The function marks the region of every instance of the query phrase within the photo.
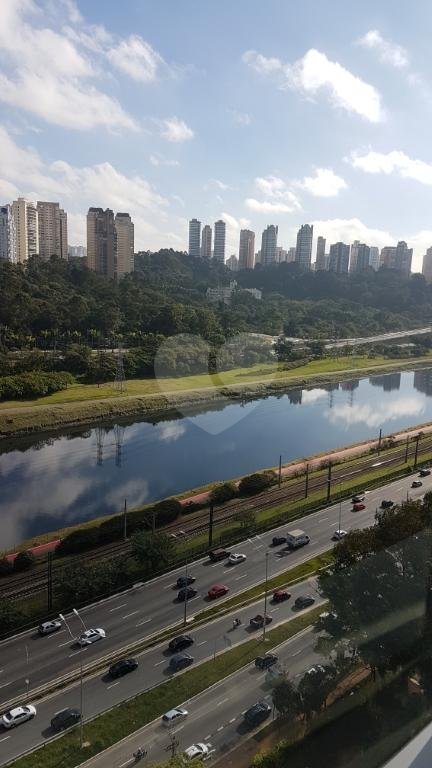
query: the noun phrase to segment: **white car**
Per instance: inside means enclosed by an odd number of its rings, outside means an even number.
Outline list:
[[[104,629],[100,628],[95,629],[91,629],[87,630],[77,639],[77,643],[81,646],[85,646],[93,643],[106,637],[106,633]]]
[[[209,752],[210,745],[203,743],[196,743],[187,748],[184,752],[185,757],[189,760],[194,760],[200,758],[204,758],[208,756]]]
[[[335,530],[333,535],[332,538],[333,541],[339,541],[344,538],[347,534],[347,531],[340,529],[339,530]]]
[[[44,622],[38,626],[38,633],[41,635],[47,635],[56,632],[62,628],[62,624],[60,620],[53,620]]]
[[[162,721],[164,725],[170,726],[185,719],[188,715],[188,711],[183,707],[176,707],[166,712],[162,717]]]
[[[2,716],[1,721],[4,728],[9,729],[15,727],[28,720],[33,719],[36,715],[36,708],[32,705],[26,705],[14,708]]]
[[[246,560],[246,555],[241,553],[231,553],[228,559],[228,563],[233,565],[238,563],[243,562]]]

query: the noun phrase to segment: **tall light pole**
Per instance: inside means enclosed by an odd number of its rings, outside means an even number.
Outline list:
[[[268,580],[268,562],[269,552],[266,552],[265,557],[265,583],[264,606],[264,615],[263,638],[264,643],[266,639],[266,620],[267,602]]]
[[[342,492],[341,487],[342,483],[339,483],[339,493],[340,497],[339,502],[339,517],[338,528],[339,534],[341,530],[342,516],[342,499],[341,494]]]
[[[84,747],[83,746],[83,681],[83,665],[81,659],[80,664],[80,748]],[[59,616],[60,620],[64,623],[67,628],[72,640],[76,640],[66,619],[63,614],[60,613]],[[85,631],[86,627],[79,613],[76,609],[73,609],[73,613],[80,619],[81,623]],[[80,646],[80,654],[83,650],[83,646]]]
[[[187,623],[187,613],[188,591],[188,562],[186,559],[185,570],[185,584],[184,605],[184,612],[183,623],[185,627]]]

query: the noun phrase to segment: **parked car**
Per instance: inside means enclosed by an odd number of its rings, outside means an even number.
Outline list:
[[[193,587],[188,586],[190,587],[185,587],[179,590],[177,597],[179,601],[183,602],[190,599],[194,597],[198,594],[198,591]]]
[[[296,598],[294,605],[296,609],[302,609],[310,606],[315,603],[315,598],[310,595],[306,595],[304,596],[300,596]]]
[[[58,631],[62,628],[62,624],[60,620],[52,620],[41,623],[38,627],[38,633],[43,636],[51,634]]]
[[[271,707],[268,703],[264,701],[260,701],[248,709],[244,714],[244,719],[248,725],[255,726],[259,724],[268,718],[271,712]]]
[[[386,508],[390,508],[394,506],[394,502],[391,500],[387,500],[383,499],[381,503],[381,508],[386,509]]]
[[[274,536],[272,539],[272,546],[278,546],[283,544],[286,543],[286,536],[278,535],[280,536]]]
[[[365,509],[366,508],[364,503],[354,503],[353,506],[353,511],[361,511]]]
[[[81,717],[81,713],[79,709],[73,708],[65,708],[57,713],[51,720],[51,728],[55,731],[59,731],[64,730],[74,725],[79,722]]]
[[[208,592],[208,596],[210,599],[214,599],[223,596],[228,593],[229,589],[226,585],[217,584],[210,588]]]
[[[168,647],[169,650],[176,653],[185,649],[186,648],[191,646],[194,642],[193,638],[188,635],[182,635],[175,637],[169,642]]]
[[[3,715],[1,719],[1,722],[4,728],[9,729],[13,728],[28,720],[34,719],[37,711],[34,705],[29,704],[29,705],[18,706],[10,710]]]
[[[209,753],[210,745],[203,743],[196,743],[187,748],[184,752],[185,757],[190,761],[201,758],[205,758]]]
[[[274,603],[278,603],[283,602],[289,599],[290,599],[291,595],[287,590],[285,590],[279,589],[281,590],[277,590],[273,593],[272,600]]]
[[[418,480],[414,480],[412,483],[411,487],[413,488],[417,488],[422,487],[423,484],[422,481]]]
[[[209,558],[211,562],[218,562],[222,560],[226,559],[230,556],[230,552],[226,550],[222,549],[218,549],[209,552]]]
[[[105,638],[106,634],[105,630],[101,628],[95,629],[88,629],[77,639],[77,643],[81,646],[89,645],[97,641]]]
[[[347,534],[347,531],[343,530],[344,529],[339,529],[334,532],[332,538],[333,541],[339,541],[344,538]]]
[[[431,473],[431,469],[427,468],[422,468],[419,472],[419,476],[421,477],[425,477],[430,475]]]
[[[191,655],[185,652],[175,654],[170,660],[169,666],[172,671],[176,672],[188,666],[193,663],[194,659]]]
[[[359,503],[364,501],[365,499],[365,493],[363,492],[359,492],[352,497],[352,503]]]
[[[176,707],[166,712],[162,717],[162,722],[164,725],[171,726],[178,722],[180,722],[185,719],[188,715],[188,711],[183,707]]]
[[[254,617],[250,619],[250,626],[254,627],[255,628],[260,628],[264,627],[264,623],[266,626],[272,622],[272,617],[267,614],[266,614],[265,618],[264,615],[259,614]]]
[[[188,586],[196,581],[196,577],[195,577],[191,574],[186,575],[180,576],[179,576],[176,583],[178,588],[183,588],[187,586]]]
[[[138,667],[138,661],[133,658],[124,658],[126,659],[121,659],[110,666],[109,671],[110,676],[114,678],[118,678],[123,676],[131,672],[136,670]]]
[[[278,655],[272,653],[268,653],[263,656],[260,656],[255,659],[255,667],[261,670],[266,670],[278,662]]]
[[[241,553],[231,553],[228,559],[228,563],[232,565],[237,564],[246,560],[246,555]]]

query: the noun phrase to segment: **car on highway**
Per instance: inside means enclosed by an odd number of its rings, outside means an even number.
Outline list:
[[[278,655],[271,653],[267,653],[266,655],[260,656],[255,659],[255,667],[261,670],[267,670],[278,662]]]
[[[357,502],[353,504],[353,511],[360,511],[365,509],[366,508],[364,503],[362,502]]]
[[[180,576],[179,576],[177,580],[176,584],[178,588],[183,588],[187,586],[188,586],[196,581],[196,577],[191,574],[186,575]]]
[[[247,710],[244,714],[244,719],[249,726],[255,726],[263,722],[268,718],[271,712],[271,706],[265,701],[259,701]]]
[[[347,535],[347,531],[346,531],[342,529],[339,529],[334,531],[332,538],[333,541],[339,541],[345,537]]]
[[[52,730],[57,731],[61,731],[66,729],[74,725],[81,720],[81,713],[79,709],[69,707],[57,712],[51,720],[51,726]]]
[[[419,476],[421,477],[425,477],[430,475],[431,473],[431,469],[427,468],[422,468],[419,472]]]
[[[1,722],[4,728],[9,729],[13,728],[29,720],[33,719],[36,715],[37,711],[34,705],[29,704],[27,705],[19,706],[12,709],[7,712],[1,717]]]
[[[250,619],[250,626],[254,628],[261,628],[271,623],[272,622],[272,618],[269,614],[263,615],[259,614],[254,617]]]
[[[174,637],[169,643],[168,646],[169,651],[176,653],[185,649],[189,647],[194,643],[194,639],[189,635],[182,635]]]
[[[183,602],[190,599],[194,597],[198,594],[198,591],[193,587],[189,586],[183,588],[179,590],[177,597],[179,601]]]
[[[365,500],[365,492],[360,492],[352,496],[352,503],[359,503]]]
[[[209,558],[212,563],[215,563],[228,558],[230,556],[230,552],[226,550],[222,549],[216,549],[218,550],[213,550],[209,552]]]
[[[195,760],[200,758],[202,759],[208,756],[210,748],[210,745],[205,743],[197,743],[192,745],[185,750],[183,754],[190,761]]]
[[[241,553],[231,553],[228,559],[228,564],[233,565],[237,564],[246,560],[246,555]]]
[[[386,508],[390,508],[394,506],[394,502],[391,500],[389,500],[383,499],[381,503],[381,508],[386,509]]]
[[[113,678],[118,678],[123,676],[131,672],[136,670],[138,667],[138,661],[133,658],[125,658],[119,660],[110,666],[109,671],[109,675]]]
[[[294,603],[294,607],[297,609],[302,609],[310,606],[314,604],[315,603],[315,599],[313,596],[309,595],[303,595],[305,596],[301,596],[297,597]]]
[[[176,672],[189,666],[193,663],[194,659],[191,655],[185,652],[175,654],[170,660],[169,665],[171,670]]]
[[[58,631],[62,628],[62,624],[60,620],[52,620],[41,623],[38,627],[38,633],[42,636],[51,634]]]
[[[185,719],[188,715],[188,710],[183,707],[176,707],[166,712],[162,717],[162,723],[167,726],[171,726]]]
[[[81,646],[86,646],[105,638],[106,634],[105,630],[101,628],[97,628],[95,629],[89,629],[82,633],[77,639],[77,644]]]
[[[272,545],[273,547],[282,545],[282,544],[286,543],[286,536],[278,535],[280,536],[274,536],[272,539]]]
[[[422,487],[423,484],[422,481],[418,480],[414,480],[411,485],[412,488],[417,488]]]
[[[208,590],[208,598],[213,599],[226,595],[230,589],[226,586],[221,584],[217,584],[213,586]]]
[[[280,603],[290,599],[291,595],[287,590],[279,589],[274,592],[272,598],[272,602],[275,603]]]

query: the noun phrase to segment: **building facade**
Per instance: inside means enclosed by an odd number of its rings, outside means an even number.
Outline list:
[[[380,266],[391,268],[394,263],[396,251],[396,246],[386,246],[381,249],[380,260]]]
[[[113,279],[115,279],[117,274],[117,237],[113,211],[110,209],[103,210],[102,208],[90,207],[87,216],[87,265],[89,269]]]
[[[15,222],[16,240],[16,247],[17,263],[24,263],[28,258],[39,253],[39,234],[37,206],[34,202],[25,200],[27,199],[20,197],[12,203],[12,214]]]
[[[324,271],[328,269],[328,259],[325,252],[326,240],[323,236],[318,236],[317,241],[316,255],[315,268],[316,271]]]
[[[363,243],[358,243],[357,248],[357,254],[355,272],[361,272],[369,268],[370,254],[370,250],[369,246]]]
[[[15,221],[12,212],[12,206],[8,204],[7,205],[0,207],[0,260],[5,260],[15,264],[17,261],[17,251],[16,234]]]
[[[214,226],[214,253],[213,255],[215,260],[220,263],[225,263],[225,253],[226,231],[226,225],[224,220],[218,220]]]
[[[201,258],[210,259],[212,255],[212,230],[209,225],[205,225],[202,230],[201,243]]]
[[[53,202],[38,201],[37,205],[39,236],[39,255],[43,258],[47,260],[54,255],[60,258],[67,259],[68,252],[67,239],[67,215],[65,211],[59,207],[59,203]]]
[[[277,250],[278,226],[272,225],[268,225],[262,234],[261,249],[261,264],[264,266],[275,263]]]
[[[426,252],[423,258],[422,269],[422,273],[425,278],[428,282],[432,282],[432,247],[429,247]]]
[[[189,221],[189,244],[188,251],[189,255],[199,259],[200,256],[200,244],[201,222],[195,218]]]
[[[238,271],[239,267],[239,260],[235,254],[232,254],[226,261],[226,266],[232,271]]]
[[[347,274],[349,268],[350,246],[341,242],[330,245],[329,256],[329,271],[341,274]]]
[[[255,260],[255,234],[252,230],[244,229],[240,231],[239,252],[239,269],[253,269]]]
[[[129,214],[118,212],[115,217],[115,225],[117,245],[117,261],[116,275],[119,279],[124,275],[130,273],[134,268],[134,225]]]
[[[80,245],[78,246],[68,246],[68,258],[86,258],[87,254],[87,250],[85,246]]]
[[[311,269],[312,244],[313,240],[313,225],[304,224],[300,228],[297,234],[296,255],[295,260],[301,269],[306,271]]]
[[[377,247],[371,246],[370,249],[370,257],[369,264],[371,268],[375,271],[379,270],[380,263],[379,248]]]
[[[408,247],[406,241],[399,241],[396,247],[393,268],[406,276],[409,276],[411,272],[411,268],[413,249]]]

